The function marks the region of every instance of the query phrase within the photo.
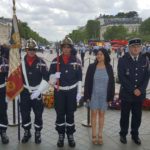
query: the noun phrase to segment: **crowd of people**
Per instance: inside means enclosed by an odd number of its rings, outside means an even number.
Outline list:
[[[83,45],[80,50],[81,52],[82,64],[74,52],[74,45],[72,41],[69,37],[66,37],[61,41],[60,48],[61,53],[51,62],[49,70],[44,60],[36,55],[37,43],[32,39],[28,40],[25,48],[26,54],[21,61],[22,74],[24,87],[20,94],[21,102],[20,100],[20,105],[22,121],[22,127],[24,130],[24,134],[22,138],[22,143],[27,143],[32,136],[31,127],[32,126],[30,113],[33,108],[34,115],[34,125],[35,131],[34,135],[36,144],[41,144],[41,131],[43,127],[43,121],[42,117],[44,108],[41,95],[50,85],[54,87],[54,106],[56,114],[55,128],[58,134],[57,147],[63,147],[66,134],[67,136],[69,147],[75,147],[76,143],[74,138],[74,134],[76,130],[74,118],[74,113],[77,108],[77,102],[79,102],[82,96],[82,66],[84,66],[84,57],[86,50]],[[119,58],[118,67],[118,75],[121,86],[119,96],[121,100],[120,136],[120,140],[123,144],[127,144],[127,137],[129,126],[129,115],[131,110],[132,115],[131,126],[131,134],[133,141],[138,145],[142,144],[139,135],[139,128],[141,123],[142,113],[142,103],[145,98],[147,85],[148,85],[150,73],[149,61],[147,53],[142,54],[142,43],[140,38],[130,39],[128,45],[128,51],[123,56]],[[103,133],[105,113],[109,104],[113,101],[115,92],[115,82],[113,68],[110,63],[111,59],[108,50],[105,48],[98,48],[95,53],[95,62],[89,65],[86,73],[84,89],[84,99],[91,111],[92,139],[92,144],[103,144]],[[7,111],[6,88],[7,78],[9,67],[8,68],[9,63],[8,58],[9,54],[4,53],[1,47],[0,64],[0,133],[3,145],[9,143],[9,139],[6,133],[8,122]],[[96,130],[98,125],[98,131]]]

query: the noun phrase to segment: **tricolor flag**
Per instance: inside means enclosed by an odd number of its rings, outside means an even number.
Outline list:
[[[9,70],[7,83],[6,90],[6,95],[9,100],[12,100],[22,91],[23,87],[23,83],[21,67],[20,52],[19,53],[21,46],[21,40],[19,32],[17,18],[14,12],[12,23],[12,27],[11,40],[11,47],[9,55]]]

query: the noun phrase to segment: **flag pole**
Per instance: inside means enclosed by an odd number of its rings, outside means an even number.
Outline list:
[[[21,124],[20,119],[20,93],[17,100],[17,107],[18,121],[18,140],[20,143],[20,135],[21,137],[20,132],[20,122]],[[16,16],[16,4],[15,0],[13,0],[13,15]],[[17,21],[18,23],[18,20]],[[20,40],[21,40],[21,39],[20,38]],[[20,53],[20,55],[21,55],[21,54]]]
[[[13,114],[13,119],[11,123],[9,121],[9,126],[17,126],[16,119],[16,100],[14,99],[12,103],[12,104],[13,109],[12,107],[13,111],[12,109]],[[13,0],[13,15],[17,14],[16,13],[15,0]]]
[[[60,42],[58,45],[58,42],[56,47],[57,57],[57,69],[56,67],[57,72],[60,72],[60,65],[59,62],[60,64],[59,56],[59,52],[60,44],[59,46]],[[57,79],[57,91],[59,91],[59,79]]]

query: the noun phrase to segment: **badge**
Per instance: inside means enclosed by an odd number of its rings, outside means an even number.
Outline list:
[[[76,64],[73,64],[74,71],[76,68]]]
[[[129,75],[130,73],[128,68],[126,71],[126,75]]]
[[[37,64],[36,66],[37,70],[39,68],[39,64]]]

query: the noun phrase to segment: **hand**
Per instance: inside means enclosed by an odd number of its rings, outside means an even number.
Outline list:
[[[61,72],[56,72],[55,74],[55,78],[58,79],[60,78]]]
[[[112,102],[113,101],[109,101],[108,104],[108,106],[111,106]]]
[[[141,91],[139,89],[135,89],[134,92],[135,97],[136,96],[140,96],[141,95]]]
[[[78,103],[79,102],[82,96],[81,97],[81,93],[77,93],[76,99]]]
[[[31,97],[30,95],[31,100],[36,99],[38,98],[40,94],[41,94],[39,90],[36,90],[32,92]]]
[[[49,82],[49,84],[54,86],[56,84],[57,80],[55,76],[55,74],[51,74],[53,75],[50,75]]]

